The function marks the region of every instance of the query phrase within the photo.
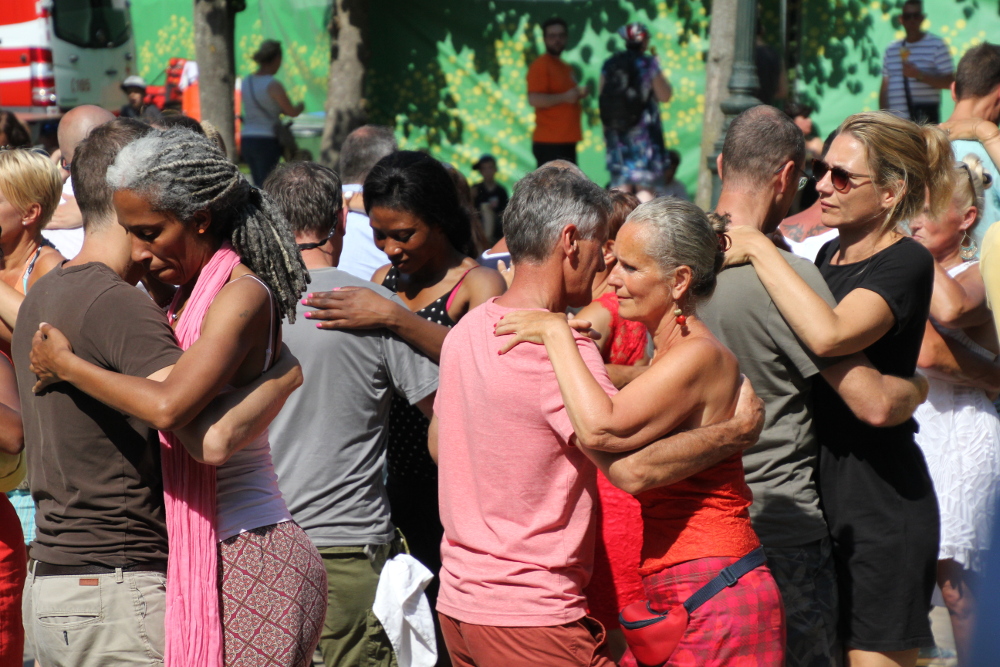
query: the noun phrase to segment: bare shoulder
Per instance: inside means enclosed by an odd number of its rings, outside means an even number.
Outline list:
[[[241,331],[255,325],[262,320],[269,320],[271,316],[271,296],[269,291],[250,270],[241,264],[234,270],[230,281],[225,285],[212,302],[205,317],[202,333],[224,330],[230,332]]]
[[[492,298],[503,294],[506,290],[507,284],[502,275],[494,269],[482,266],[470,259],[460,267],[466,274],[457,293],[453,309],[458,309],[458,313],[450,311],[452,317],[463,314]],[[467,268],[467,264],[472,264],[471,268]]]
[[[494,295],[502,294],[506,289],[506,282],[501,274],[496,270],[492,268],[479,265],[475,260],[470,260],[473,264],[469,269],[463,262],[463,270],[468,269],[464,284],[477,290],[488,289],[498,290]]]
[[[39,253],[39,257],[34,268],[32,282],[39,277],[43,276],[54,268],[60,265],[65,259],[55,248],[47,247],[43,247],[42,251]]]
[[[983,284],[983,279],[979,261],[970,266],[955,277],[956,281],[963,286],[970,285]]]
[[[390,264],[385,264],[377,269],[374,273],[371,278],[371,282],[381,285],[392,265]]]

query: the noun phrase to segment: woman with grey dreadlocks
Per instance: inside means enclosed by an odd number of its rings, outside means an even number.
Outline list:
[[[169,546],[165,664],[206,667],[249,664],[308,666],[322,630],[326,606],[326,573],[319,553],[292,519],[277,487],[266,432],[238,452],[202,452],[197,462],[169,432],[187,425],[221,389],[247,384],[269,368],[280,347],[280,318],[295,316],[295,304],[309,280],[293,238],[269,196],[251,186],[210,140],[184,129],[151,132],[123,148],[107,173],[120,223],[132,237],[132,260],[147,263],[151,276],[179,287],[167,314],[185,352],[164,378],[138,378],[117,374],[77,358],[60,332],[47,327],[37,336],[31,364],[42,385],[62,379],[111,407],[132,415],[160,429]]]

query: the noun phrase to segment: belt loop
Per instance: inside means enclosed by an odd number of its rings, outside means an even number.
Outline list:
[[[35,569],[37,565],[38,561],[34,559],[29,560],[28,570],[32,577],[36,576],[35,575]]]
[[[123,583],[124,579],[123,573],[123,569],[119,567],[115,567],[115,577],[116,583]]]

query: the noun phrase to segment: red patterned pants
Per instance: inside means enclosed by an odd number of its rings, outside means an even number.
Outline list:
[[[219,579],[221,583],[220,604],[224,635],[224,664],[228,667],[308,667],[322,631],[327,605],[327,577],[320,554],[299,526],[290,521],[246,531],[219,544]]]
[[[784,610],[779,590],[767,566],[761,566],[745,575],[732,587],[726,588],[693,612],[690,618],[686,632],[666,665],[670,667],[780,667],[784,666],[785,630]],[[713,557],[693,560],[673,566],[642,579],[646,594],[653,610],[663,611],[682,603],[724,568],[738,559]],[[620,662],[620,667],[636,667],[637,662],[628,650]]]

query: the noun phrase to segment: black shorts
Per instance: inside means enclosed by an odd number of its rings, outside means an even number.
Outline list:
[[[845,647],[876,652],[900,651],[934,646],[928,615],[935,583],[939,536],[939,516],[936,495],[922,454],[910,435],[909,442],[889,437],[880,442],[834,449],[822,445],[820,449],[820,492],[832,539],[840,606],[839,633]]]
[[[565,160],[577,164],[576,143],[545,143],[533,142],[532,147],[533,154],[536,159],[538,168],[547,162],[558,159]]]

